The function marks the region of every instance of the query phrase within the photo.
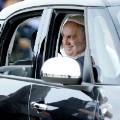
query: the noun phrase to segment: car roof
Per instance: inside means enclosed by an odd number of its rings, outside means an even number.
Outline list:
[[[61,5],[68,6],[72,5],[77,6],[95,6],[93,7],[102,6],[111,6],[120,5],[120,1],[118,0],[39,0],[41,1],[37,0],[25,0],[20,2],[19,2],[9,6],[8,7],[3,9],[0,13],[0,19],[5,19],[11,14],[15,12],[20,10],[21,9],[36,7],[41,6],[63,6]]]

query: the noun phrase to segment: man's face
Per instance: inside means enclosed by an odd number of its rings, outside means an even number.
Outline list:
[[[63,28],[63,32],[62,35],[63,37],[62,42],[65,53],[70,57],[74,57],[81,54],[83,52],[84,52],[86,46],[85,35],[84,30],[84,26],[78,24],[74,22],[70,22],[70,21],[66,23],[65,24]]]

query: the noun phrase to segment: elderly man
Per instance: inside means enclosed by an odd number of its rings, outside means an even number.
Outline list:
[[[73,16],[69,18],[68,19],[64,24],[62,31],[62,38],[63,36],[62,43],[65,54],[69,57],[76,59],[80,65],[83,70],[84,58],[84,53],[86,46],[86,39],[85,34],[84,21],[83,16],[81,16],[75,15],[77,16]]]
[[[77,57],[81,56],[84,51],[86,47],[85,33],[84,24],[83,17],[79,16],[72,16],[74,17],[70,17],[65,23],[63,27],[62,35],[63,37],[62,41],[64,50],[67,56],[74,58],[79,58]]]

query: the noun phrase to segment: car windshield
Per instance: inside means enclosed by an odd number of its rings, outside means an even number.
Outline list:
[[[117,83],[119,82],[120,72],[120,56],[119,51],[120,51],[118,35],[116,29],[115,29],[113,21],[111,19],[110,15],[106,9],[105,8],[103,9],[89,9],[88,14],[89,20],[88,18],[89,32],[89,37],[90,43],[91,55],[93,58],[95,65],[95,66],[99,72],[98,73],[99,81],[103,83]],[[119,13],[119,18],[120,18],[120,15]]]

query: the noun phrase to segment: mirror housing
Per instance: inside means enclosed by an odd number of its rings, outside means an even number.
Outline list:
[[[51,58],[44,62],[44,63],[41,69],[41,79],[47,82],[60,83],[66,85],[72,85],[81,84],[82,81],[81,76],[82,76],[81,73],[82,73],[79,65],[77,61],[71,58],[67,57],[54,57],[56,58]]]

